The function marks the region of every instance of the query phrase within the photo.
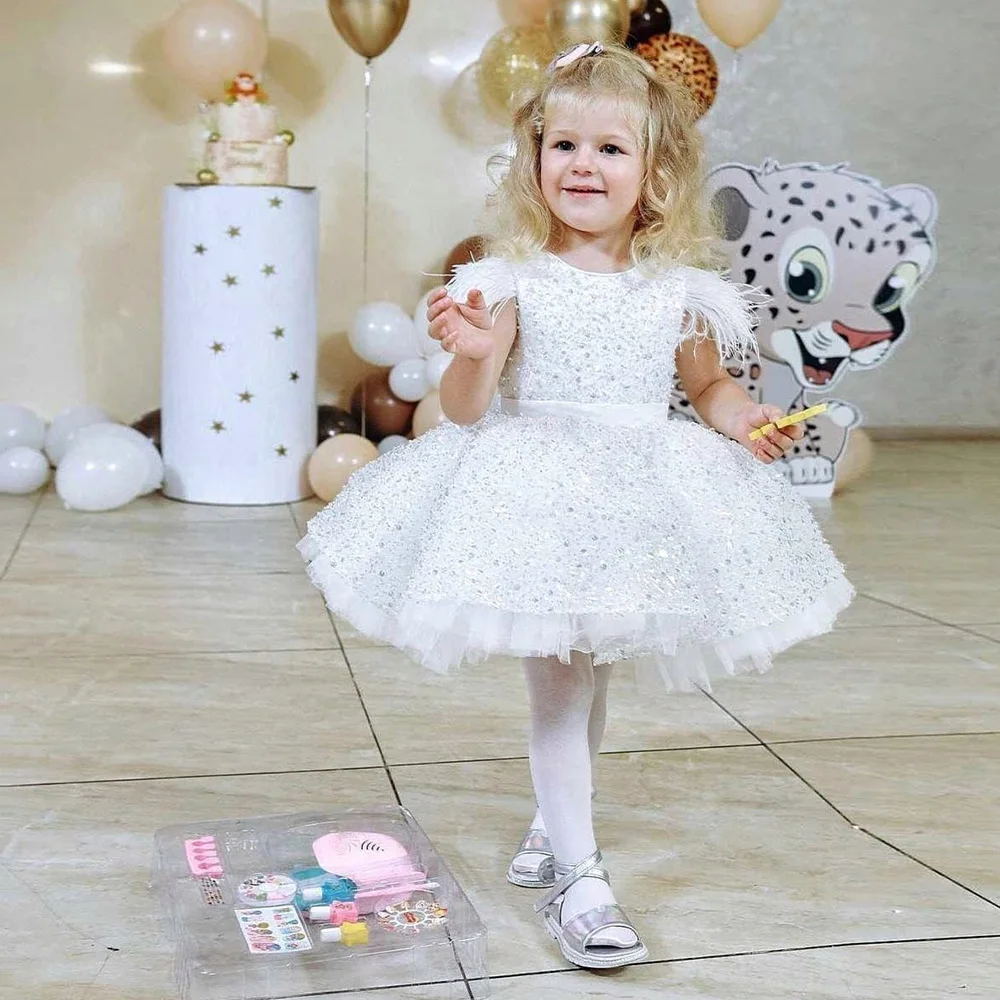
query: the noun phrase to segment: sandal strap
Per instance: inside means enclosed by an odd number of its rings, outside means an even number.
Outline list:
[[[610,904],[593,908],[578,915],[562,926],[562,931],[565,938],[579,950],[583,951],[592,946],[593,938],[599,934],[614,929],[625,930],[635,935],[637,943],[641,943],[638,932],[620,906],[616,904]],[[621,946],[627,949],[635,946]]]
[[[545,892],[535,905],[535,911],[540,912],[547,906],[553,902],[581,878],[587,876],[600,878],[610,885],[610,877],[606,870],[598,867],[603,859],[599,849],[583,859],[565,873],[561,871],[562,866],[557,863],[555,867],[556,874],[560,876],[554,885]]]

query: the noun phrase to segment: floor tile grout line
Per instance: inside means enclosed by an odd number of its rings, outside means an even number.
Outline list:
[[[826,795],[807,779],[789,762],[783,758],[771,744],[761,739],[761,745],[783,766],[847,823],[854,830],[860,832],[948,881],[992,906],[1000,910],[1000,901],[993,900],[888,840],[854,821]],[[707,696],[749,733],[756,737],[755,733],[727,709],[712,695]]]
[[[686,956],[681,958],[650,960],[634,963],[632,967],[653,967],[738,958],[815,952],[855,948],[889,947],[898,945],[1000,940],[1000,934],[970,934],[876,940],[852,941],[762,949],[754,949],[736,952]],[[561,968],[490,975],[490,980],[520,979],[544,975],[573,975],[581,970],[574,968]]]
[[[398,768],[420,768],[451,765],[508,763],[528,760],[527,754],[474,758],[448,758],[436,760],[386,760],[385,764],[361,764],[337,767],[293,769],[277,771],[219,772],[70,779],[46,781],[0,783],[0,790],[57,787],[78,785],[122,784],[161,781],[174,781],[250,777],[272,777],[315,774],[330,774]],[[1000,736],[1000,731],[974,731],[970,732],[897,734],[869,736],[831,737],[808,739],[773,740],[769,743],[759,740],[743,743],[693,745],[689,746],[641,748],[602,751],[599,757],[684,753],[708,751],[727,751],[790,745],[794,746],[833,743],[843,743],[886,740],[953,738],[988,736]]]
[[[922,618],[932,623],[946,627],[961,628],[961,626],[936,617],[927,613],[918,611],[905,606],[871,594],[866,592],[858,591],[858,595],[877,602],[893,609]]]
[[[42,489],[39,493],[24,525],[16,540],[9,556],[0,572],[0,583],[4,580],[40,507],[45,493]]]
[[[334,645],[320,646],[269,648],[210,648],[186,650],[168,650],[134,649],[127,652],[115,653],[78,653],[57,651],[60,661],[99,659],[103,662],[119,659],[158,658],[177,659],[196,656],[233,656],[271,654],[287,654],[321,652],[342,652],[341,648],[334,640]],[[6,661],[23,663],[26,656],[0,653],[0,666]],[[41,652],[48,652],[48,649],[42,649]]]

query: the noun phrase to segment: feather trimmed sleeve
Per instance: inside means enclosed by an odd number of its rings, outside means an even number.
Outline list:
[[[758,352],[755,331],[757,323],[757,309],[769,301],[767,296],[754,286],[731,282],[715,272],[686,266],[685,271],[684,319],[681,339],[690,337],[715,339],[721,358],[739,357]]]
[[[455,268],[454,275],[446,287],[448,293],[457,303],[464,304],[473,288],[481,291],[485,299],[491,315],[494,319],[508,302],[516,299],[516,283],[513,269],[509,262],[497,257],[488,257]]]

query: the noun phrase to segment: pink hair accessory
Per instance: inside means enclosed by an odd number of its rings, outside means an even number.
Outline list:
[[[557,55],[549,65],[546,72],[551,73],[558,69],[565,68],[581,58],[599,55],[604,52],[604,46],[599,42],[592,43],[579,43],[571,48]]]

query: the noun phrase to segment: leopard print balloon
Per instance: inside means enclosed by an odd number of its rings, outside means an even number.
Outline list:
[[[713,56],[708,48],[692,37],[680,34],[656,34],[635,47],[635,52],[647,61],[660,76],[681,80],[695,98],[700,118],[708,111],[714,102],[718,84],[718,70]]]

